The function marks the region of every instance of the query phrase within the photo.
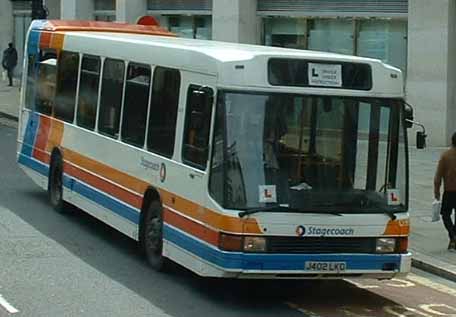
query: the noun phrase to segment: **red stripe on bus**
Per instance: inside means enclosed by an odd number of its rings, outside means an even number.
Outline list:
[[[110,182],[96,175],[90,173],[74,165],[64,162],[64,172],[69,175],[77,179],[82,181],[91,186],[120,200],[138,209],[141,209],[142,203],[142,197],[118,186],[118,185]]]
[[[48,48],[50,47],[51,40],[52,34],[51,32],[44,32],[42,31],[40,35],[40,41],[39,45],[41,49]]]
[[[214,246],[218,246],[219,240],[219,233],[216,231],[191,220],[176,213],[169,209],[164,208],[164,222],[165,222],[185,232]]]
[[[51,120],[49,117],[41,116],[39,126],[36,137],[34,147],[33,153],[33,157],[34,157],[47,164],[49,164],[49,156],[46,152],[46,146],[48,141],[49,135],[51,128]]]

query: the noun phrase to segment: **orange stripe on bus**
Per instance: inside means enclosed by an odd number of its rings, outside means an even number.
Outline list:
[[[65,148],[64,151],[64,159],[74,164],[94,173],[99,175],[135,192],[141,195],[144,194],[149,184],[141,180],[131,176],[123,172],[117,170],[109,166],[92,159],[84,156],[80,154],[69,149]],[[98,188],[102,190],[104,188]]]
[[[51,131],[49,135],[47,144],[46,149],[47,152],[52,152],[52,150],[56,147],[60,147],[62,141],[64,129],[64,124],[61,122],[57,120],[53,119],[51,125]]]
[[[213,211],[200,205],[181,197],[163,190],[159,190],[164,204],[189,216],[190,217],[206,223],[212,227],[229,232],[238,233],[245,232],[243,233],[261,234],[262,232],[255,219],[243,219],[236,217],[227,216]]]
[[[50,46],[50,48],[52,48],[59,52],[63,49],[65,34],[63,33],[54,33],[51,39]]]

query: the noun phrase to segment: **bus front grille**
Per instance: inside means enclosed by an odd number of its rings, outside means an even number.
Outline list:
[[[324,237],[268,237],[268,253],[304,253],[308,254],[335,253],[375,253],[376,243],[376,238],[346,238]]]

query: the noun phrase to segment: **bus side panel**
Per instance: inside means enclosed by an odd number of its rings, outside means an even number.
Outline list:
[[[35,153],[35,144],[40,128],[40,115],[34,112],[24,111],[22,119],[23,121],[22,129],[24,130],[22,139],[19,143],[18,162],[21,166],[26,168],[31,171],[29,174],[34,181],[43,189],[47,189],[47,181],[49,166],[44,162],[39,160],[32,155]]]

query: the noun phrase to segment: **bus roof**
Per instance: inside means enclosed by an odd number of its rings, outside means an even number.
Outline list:
[[[37,20],[32,22],[31,28],[34,30],[53,32],[73,32],[78,31],[101,32],[121,33],[128,34],[160,35],[161,36],[174,36],[176,35],[157,25],[145,25],[122,23],[118,23],[99,21],[69,20]]]

